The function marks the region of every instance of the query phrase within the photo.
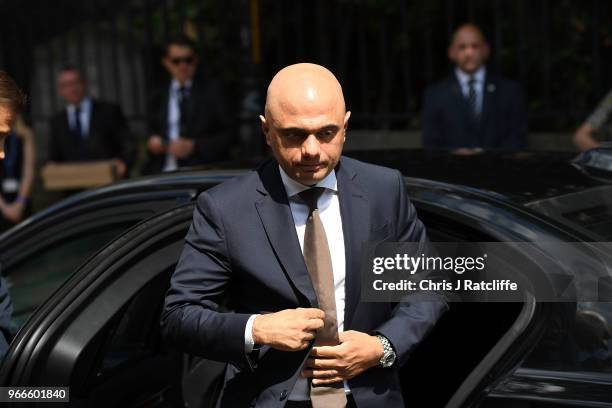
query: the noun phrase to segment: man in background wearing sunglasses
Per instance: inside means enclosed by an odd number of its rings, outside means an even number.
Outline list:
[[[147,152],[149,157],[142,172],[148,174],[174,170],[180,167],[194,166],[226,159],[231,142],[228,131],[229,116],[226,109],[224,94],[219,83],[208,77],[200,78],[195,76],[199,60],[194,45],[187,37],[175,37],[167,42],[162,63],[170,75],[170,83],[152,94],[149,108]]]

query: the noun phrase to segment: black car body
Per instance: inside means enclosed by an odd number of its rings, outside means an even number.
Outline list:
[[[205,405],[212,400],[221,364],[176,352],[162,342],[158,323],[168,279],[176,263],[193,210],[193,201],[161,212],[132,227],[79,267],[34,313],[15,338],[0,371],[0,386],[70,386],[72,406],[150,406]],[[605,304],[574,305],[536,302],[527,295],[522,302],[488,304],[464,303],[454,304],[426,341],[415,352],[401,373],[406,399],[415,406],[478,406],[491,407],[612,406],[612,367],[602,355],[600,366],[585,365],[579,350],[566,349],[564,339],[573,337],[581,326],[556,324],[586,311],[612,318]],[[410,196],[433,241],[488,242],[581,242],[602,241],[612,235],[610,208],[601,209],[596,197],[610,193],[609,185],[585,176],[570,165],[568,155],[505,155],[459,158],[421,152],[354,152],[351,156],[401,169],[405,175],[441,179],[485,188],[479,189],[438,181],[410,178],[406,179]],[[116,198],[128,191],[156,190],[163,183],[175,191],[188,191],[191,200],[198,191],[235,174],[221,171],[180,173],[129,182],[108,188]],[[0,248],[10,236],[0,237]],[[546,182],[548,171],[557,174]]]

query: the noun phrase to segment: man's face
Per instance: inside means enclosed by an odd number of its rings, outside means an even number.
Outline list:
[[[350,112],[344,112],[343,106],[327,106],[314,104],[307,106],[282,106],[266,119],[262,119],[262,128],[266,136],[266,141],[283,170],[293,179],[305,185],[314,185],[326,177],[336,166],[341,156]]]
[[[77,105],[82,101],[86,94],[86,85],[77,70],[68,70],[61,72],[58,76],[58,93],[68,104]]]
[[[171,44],[167,49],[167,53],[162,60],[162,63],[173,79],[177,80],[179,83],[183,84],[193,78],[197,67],[198,60],[194,50],[187,46]]]
[[[476,29],[469,27],[465,27],[456,32],[448,52],[449,58],[463,71],[469,74],[476,72],[484,63],[488,57],[489,53],[489,48],[481,33]]]
[[[4,158],[4,142],[6,137],[9,133],[11,129],[14,119],[14,114],[10,108],[4,105],[0,105],[0,158]]]

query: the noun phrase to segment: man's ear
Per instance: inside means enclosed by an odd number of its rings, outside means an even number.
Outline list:
[[[263,115],[259,115],[259,118],[261,122],[261,128],[266,138],[266,143],[270,146],[271,140],[270,142],[269,131],[269,126],[267,122],[265,117]]]
[[[488,43],[486,42],[485,41],[483,48],[483,61],[489,60],[488,59],[488,58],[490,54],[490,48]]]
[[[351,111],[347,111],[345,115],[344,120],[343,127],[345,131],[347,130],[348,126],[348,122],[350,118],[351,114]]]
[[[165,54],[161,59],[161,63],[164,68],[169,69],[170,62],[167,56]]]
[[[454,63],[455,63],[455,56],[454,49],[452,45],[452,43],[448,48],[447,53],[448,59]]]

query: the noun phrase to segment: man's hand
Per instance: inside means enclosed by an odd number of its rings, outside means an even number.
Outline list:
[[[166,152],[166,147],[165,147],[163,139],[158,135],[153,135],[148,138],[147,145],[148,150],[153,154],[162,154]]]
[[[297,351],[302,350],[308,347],[310,341],[314,339],[316,331],[324,326],[324,313],[322,310],[313,308],[299,308],[283,310],[275,313],[260,315],[256,317],[253,323],[253,339],[255,344],[268,345],[276,349],[286,351]]]
[[[479,148],[458,148],[456,149],[451,151],[452,154],[460,156],[471,156],[479,154],[483,152],[483,149]]]
[[[312,377],[312,385],[325,385],[351,379],[357,376],[369,368],[377,366],[384,352],[383,346],[380,340],[375,336],[356,331],[347,331],[339,333],[340,344],[336,346],[313,347],[310,356],[302,373],[303,377]]]
[[[115,166],[115,170],[117,174],[118,179],[122,178],[126,175],[127,171],[127,167],[125,163],[120,159],[115,158],[111,160],[114,166]]]
[[[180,159],[184,159],[192,154],[194,150],[194,141],[190,139],[180,137],[176,140],[173,140],[168,147],[168,151],[176,157]]]
[[[3,206],[1,210],[4,217],[8,220],[13,223],[17,223],[22,220],[24,209],[24,204],[19,202],[15,202],[13,203],[9,203]]]

